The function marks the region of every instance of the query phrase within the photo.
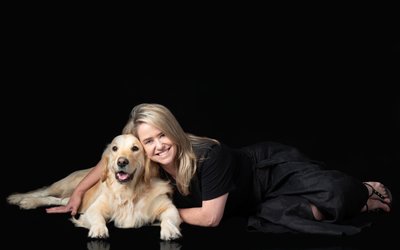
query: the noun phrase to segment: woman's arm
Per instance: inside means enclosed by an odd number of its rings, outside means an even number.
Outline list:
[[[210,200],[202,201],[202,207],[190,208],[179,209],[180,215],[184,222],[190,224],[199,226],[210,227],[214,227],[218,226],[223,216],[226,202],[228,197],[228,193]]]
[[[81,204],[82,199],[85,192],[90,189],[93,185],[99,181],[102,175],[103,169],[102,165],[107,163],[102,158],[97,165],[87,174],[75,188],[66,206],[59,206],[45,209],[47,213],[63,213],[70,212],[73,217],[77,212]]]

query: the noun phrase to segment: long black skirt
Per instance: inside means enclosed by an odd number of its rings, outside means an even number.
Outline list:
[[[351,223],[352,219],[360,214],[362,208],[368,200],[368,190],[361,181],[345,173],[335,170],[327,169],[322,163],[310,160],[296,149],[285,145],[272,143],[264,143],[250,146],[245,150],[254,163],[253,169],[254,173],[254,191],[256,203],[256,213],[248,218],[248,231],[270,232],[274,233],[293,232],[330,235],[352,235],[360,232],[364,225],[356,225]],[[314,220],[310,204],[314,204],[324,215],[325,219],[321,221]]]

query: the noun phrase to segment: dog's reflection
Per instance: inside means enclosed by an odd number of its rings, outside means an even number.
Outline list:
[[[87,242],[87,249],[90,250],[110,250],[110,243],[106,241],[102,240],[93,240],[95,241],[91,241]]]
[[[169,241],[161,241],[160,244],[160,250],[180,250],[181,248],[181,244],[177,243],[179,242]]]
[[[87,249],[90,250],[110,250],[110,243],[106,241],[102,240],[95,240],[87,242]],[[170,241],[161,241],[160,244],[160,250],[180,250],[182,246],[178,242]]]

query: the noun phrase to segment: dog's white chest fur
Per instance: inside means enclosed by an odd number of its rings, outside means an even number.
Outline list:
[[[117,197],[111,205],[113,210],[111,219],[109,220],[114,222],[115,226],[121,228],[136,228],[152,222],[153,222],[154,218],[150,218],[149,216],[142,212],[145,206],[144,202],[141,200],[138,201],[128,200],[124,197]]]

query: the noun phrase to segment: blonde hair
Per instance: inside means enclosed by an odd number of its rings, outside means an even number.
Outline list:
[[[151,103],[144,103],[138,105],[133,108],[130,114],[129,119],[122,131],[123,134],[131,133],[138,137],[137,128],[139,124],[145,123],[155,127],[163,132],[177,147],[177,155],[175,164],[177,167],[177,171],[176,182],[178,190],[181,194],[186,195],[190,193],[189,186],[190,188],[190,181],[196,172],[197,166],[197,160],[193,149],[193,145],[200,147],[206,147],[207,142],[219,143],[217,141],[206,137],[201,137],[185,133],[181,126],[169,109],[162,105]]]

